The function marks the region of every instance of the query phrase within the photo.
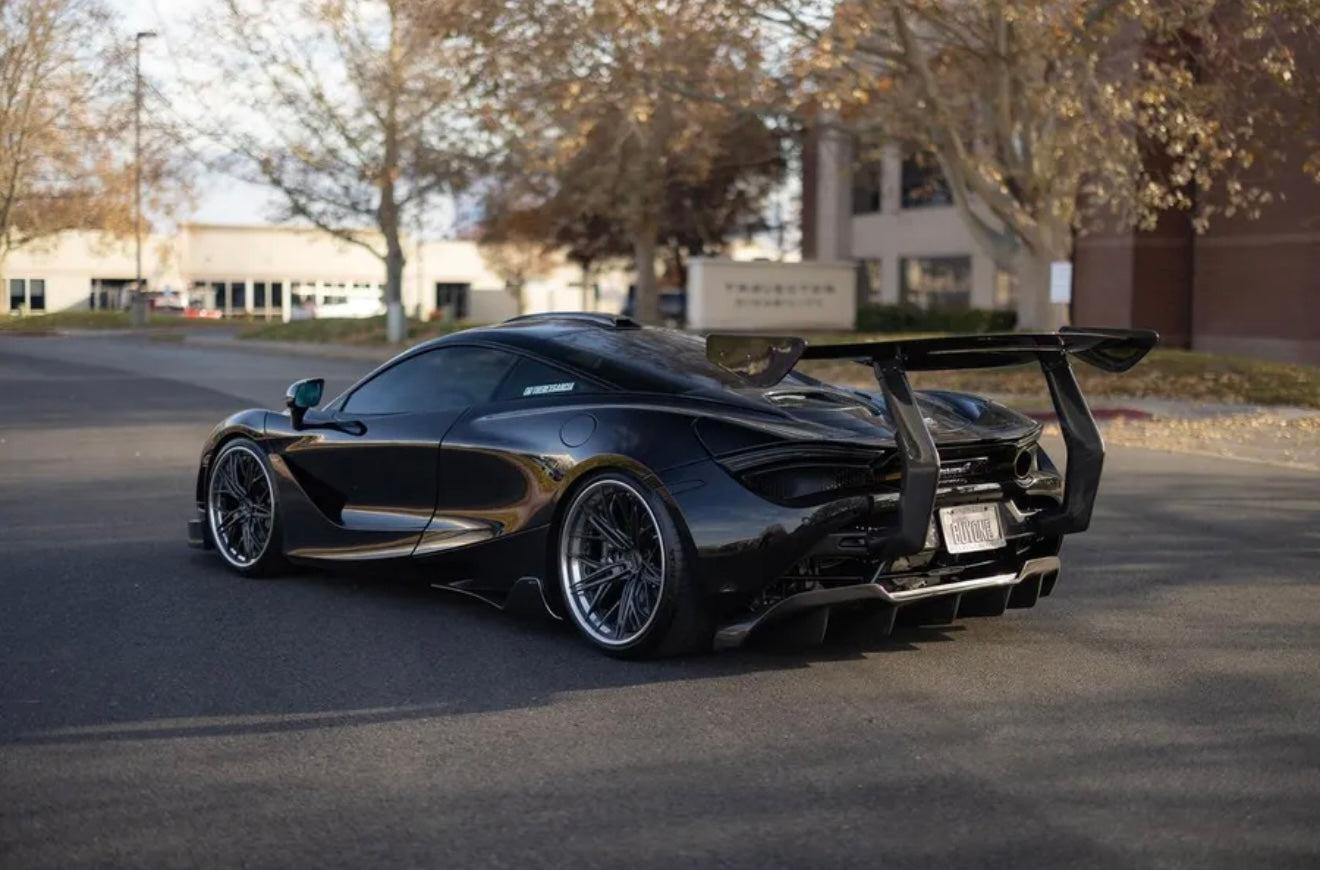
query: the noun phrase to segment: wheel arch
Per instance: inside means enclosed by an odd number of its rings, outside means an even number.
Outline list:
[[[642,462],[622,454],[602,454],[576,466],[555,497],[548,526],[549,532],[546,537],[545,552],[546,575],[543,588],[556,605],[564,606],[558,575],[558,556],[559,534],[567,509],[576,493],[602,473],[623,471],[637,477],[655,493],[667,510],[681,538],[681,544],[690,559],[695,551],[691,535],[681,509],[667,490],[660,476]]]
[[[260,409],[250,409],[233,414],[216,426],[205,442],[200,456],[195,485],[195,498],[198,505],[205,503],[206,483],[212,461],[219,451],[228,443],[238,438],[247,438],[261,445],[266,431],[266,417],[270,412]]]

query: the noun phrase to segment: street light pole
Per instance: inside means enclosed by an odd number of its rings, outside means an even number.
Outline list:
[[[135,33],[134,129],[134,155],[135,199],[134,216],[136,272],[135,283],[130,305],[130,324],[135,327],[146,326],[146,301],[142,291],[142,189],[141,144],[142,79],[141,70],[141,48],[143,39],[157,37],[155,31],[142,31]]]

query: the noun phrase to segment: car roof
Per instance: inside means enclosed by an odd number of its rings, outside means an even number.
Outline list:
[[[455,332],[426,343],[423,348],[475,342],[502,345],[558,362],[629,391],[681,394],[697,393],[729,399],[750,385],[741,376],[707,360],[703,338],[676,330],[642,326],[628,317],[594,313],[557,313],[517,317],[499,324]]]

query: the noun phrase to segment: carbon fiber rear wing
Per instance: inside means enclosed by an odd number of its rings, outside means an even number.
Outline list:
[[[887,402],[902,463],[898,532],[886,554],[894,557],[919,552],[924,546],[938,488],[940,461],[938,451],[916,403],[906,372],[989,368],[1038,363],[1046,380],[1067,450],[1064,497],[1058,510],[1037,516],[1036,529],[1043,534],[1068,534],[1088,528],[1103,466],[1104,444],[1069,362],[1070,355],[1109,372],[1124,372],[1136,365],[1158,342],[1158,333],[1148,330],[1064,327],[1057,333],[992,334],[889,341],[812,345],[800,337],[774,336],[712,335],[707,338],[708,359],[762,387],[780,382],[801,359],[849,360],[871,366]]]

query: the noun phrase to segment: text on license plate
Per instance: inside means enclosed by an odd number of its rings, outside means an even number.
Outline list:
[[[977,504],[939,509],[939,516],[946,549],[951,554],[974,552],[994,549],[1004,546],[1004,541],[997,504]]]

